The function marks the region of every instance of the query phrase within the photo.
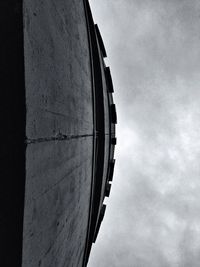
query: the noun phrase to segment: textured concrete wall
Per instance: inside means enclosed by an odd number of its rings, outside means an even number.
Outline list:
[[[26,105],[27,109],[26,126],[27,143],[26,158],[26,182],[23,245],[23,267],[34,267],[38,266],[47,267],[59,267],[82,266],[88,222],[89,202],[91,186],[93,155],[93,112],[91,74],[86,24],[83,1],[77,0],[42,0],[24,0],[24,29],[25,65]]]
[[[52,0],[37,0],[33,1],[29,0],[24,0],[25,32],[25,55],[26,77],[27,124],[27,135],[29,139],[46,138],[54,137],[60,133],[68,135],[92,134],[92,123],[91,84],[89,60],[88,42],[86,28],[85,16],[83,8],[83,1],[73,0],[57,0],[56,2]]]

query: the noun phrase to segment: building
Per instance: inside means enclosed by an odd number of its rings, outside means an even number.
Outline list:
[[[104,198],[109,196],[115,162],[114,158],[115,136],[116,112],[112,96],[113,88],[110,70],[104,63],[106,52],[98,26],[94,24],[88,1],[84,0],[57,0],[34,0],[3,0],[1,4],[0,31],[2,39],[1,46],[1,79],[3,87],[1,91],[2,146],[1,151],[1,222],[1,266],[44,267],[79,267],[87,265],[92,244],[96,239],[105,211]]]

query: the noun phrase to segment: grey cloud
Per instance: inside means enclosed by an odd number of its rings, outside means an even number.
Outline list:
[[[143,0],[104,0],[100,1],[95,0],[91,2],[95,20],[99,24],[108,54],[107,64],[111,66],[112,75],[115,88],[115,100],[117,107],[119,124],[117,126],[118,145],[116,151],[116,167],[112,189],[105,218],[96,243],[92,251],[89,267],[105,267],[109,266],[118,267],[184,267],[188,266],[198,267],[200,258],[200,179],[200,167],[199,163],[200,153],[200,61],[200,2],[196,0]]]

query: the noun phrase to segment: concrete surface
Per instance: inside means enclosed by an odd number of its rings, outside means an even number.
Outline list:
[[[91,123],[93,119],[92,108],[91,80],[88,41],[83,1],[73,0],[66,1],[60,0],[55,1],[51,0],[46,1],[38,0],[33,1],[29,0],[24,0],[24,7],[25,26],[24,33],[25,47],[26,87],[27,123],[26,129],[27,139],[50,138],[60,134],[69,135],[93,134],[93,124]]]
[[[63,141],[53,141],[30,144],[27,149],[27,165],[26,170],[27,174],[26,187],[26,197],[24,227],[23,262],[23,266],[31,267],[40,266],[78,266],[82,266],[83,255],[85,244],[88,216],[91,181],[91,174],[93,143],[93,137],[81,138]]]
[[[2,102],[0,106],[0,113],[2,125],[1,164],[0,201],[1,214],[0,219],[0,243],[1,267],[81,267],[86,265],[94,236],[96,225],[101,226],[98,220],[103,202],[109,161],[113,156],[113,145],[110,151],[110,134],[115,135],[115,126],[110,124],[109,102],[112,102],[112,97],[107,98],[107,92],[103,61],[99,60],[99,51],[97,46],[91,13],[87,25],[86,20],[83,0],[33,0],[9,0],[0,2],[0,32],[2,40],[0,45],[1,59],[0,67],[2,90],[0,90]],[[94,30],[91,32],[90,47],[88,40],[90,27]]]
[[[27,145],[26,156],[26,186],[23,243],[23,267],[34,267],[38,266],[45,267],[77,267],[82,266],[88,224],[89,206],[92,173],[93,153],[93,105],[90,62],[88,40],[83,1],[75,0],[59,0],[55,1],[51,0],[24,0],[24,30],[26,105],[27,109],[26,126]]]

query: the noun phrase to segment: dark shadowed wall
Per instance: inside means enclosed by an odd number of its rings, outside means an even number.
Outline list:
[[[1,132],[0,155],[0,242],[0,266],[8,267],[21,265],[21,256],[22,245],[21,238],[22,234],[23,210],[25,171],[25,147],[24,143],[25,135],[25,99],[24,76],[23,51],[23,25],[21,1],[8,0],[0,2],[0,36],[1,40],[0,45],[0,77],[1,81],[0,96],[0,112]]]

